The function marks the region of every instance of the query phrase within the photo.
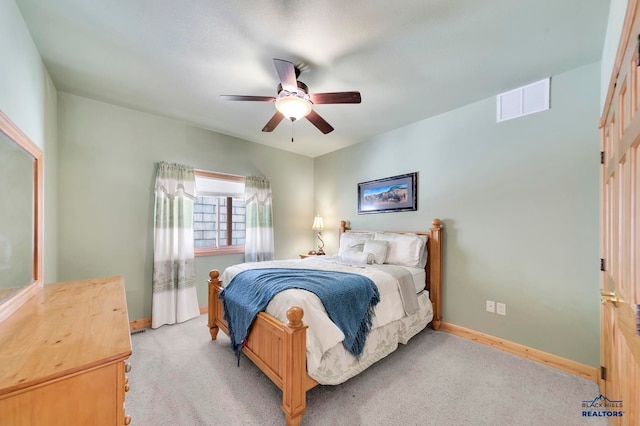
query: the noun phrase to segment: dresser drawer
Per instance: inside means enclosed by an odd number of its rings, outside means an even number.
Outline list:
[[[120,362],[85,371],[20,391],[6,396],[0,400],[0,424],[20,426],[35,425],[59,426],[78,425],[124,425],[124,364]]]

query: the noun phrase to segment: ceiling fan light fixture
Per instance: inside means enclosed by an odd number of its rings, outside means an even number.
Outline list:
[[[280,81],[277,87],[277,96],[229,95],[221,95],[222,100],[241,101],[253,101],[274,103],[277,111],[262,129],[263,132],[272,132],[285,117],[293,122],[304,117],[322,133],[326,135],[335,129],[313,109],[313,105],[322,104],[361,104],[361,94],[355,91],[344,92],[310,93],[307,85],[297,79],[301,70],[289,61],[274,58],[273,61]]]
[[[309,100],[294,93],[284,93],[284,90],[277,98],[275,101],[276,108],[279,112],[292,121],[295,121],[309,114],[312,110],[311,103]]]

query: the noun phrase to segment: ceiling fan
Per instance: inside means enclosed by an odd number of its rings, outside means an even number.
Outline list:
[[[313,104],[340,104],[361,103],[361,94],[356,91],[320,93],[309,93],[307,85],[297,79],[300,73],[300,69],[290,62],[274,58],[273,60],[280,82],[277,87],[277,96],[225,95],[221,95],[221,99],[232,101],[246,101],[275,102],[276,112],[264,127],[262,132],[272,132],[285,117],[293,122],[304,117],[324,134],[329,133],[335,129],[317,113],[313,109]]]

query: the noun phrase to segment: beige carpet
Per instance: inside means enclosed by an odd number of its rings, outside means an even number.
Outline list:
[[[595,383],[513,355],[448,334],[427,329],[361,374],[341,385],[316,387],[307,393],[307,409],[302,425],[492,425],[606,425],[603,419],[581,417],[581,401],[594,399],[599,393]],[[135,426],[246,425],[284,425],[280,391],[244,355],[238,368],[227,337],[221,332],[216,342],[210,341],[205,314],[184,323],[132,335],[133,354],[130,360],[133,369],[129,374],[131,389],[126,396],[126,410]]]

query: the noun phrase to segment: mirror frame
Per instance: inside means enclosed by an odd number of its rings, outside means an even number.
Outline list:
[[[18,146],[34,159],[34,211],[33,254],[32,265],[33,277],[32,281],[24,286],[7,300],[0,304],[0,323],[17,310],[25,302],[42,288],[43,284],[43,231],[44,225],[43,208],[44,196],[43,192],[44,178],[43,171],[44,167],[42,150],[28,138],[29,137],[0,110],[0,131]]]

